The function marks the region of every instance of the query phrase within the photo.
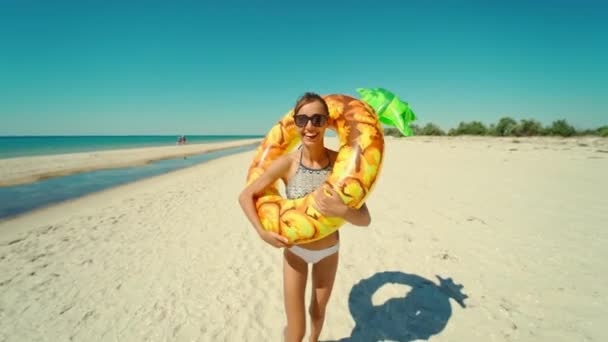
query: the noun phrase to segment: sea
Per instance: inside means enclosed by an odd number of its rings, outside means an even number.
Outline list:
[[[159,175],[232,154],[246,152],[253,152],[257,146],[251,145],[211,152],[193,156],[157,161],[146,165],[105,170],[100,170],[47,179],[28,184],[4,187],[0,187],[0,220],[6,219],[48,206],[145,178]],[[43,137],[0,137],[0,168],[3,159],[16,157],[45,155],[154,146],[167,146],[176,144],[178,136],[52,136]],[[186,136],[188,144],[199,143],[211,143],[263,137],[255,135],[199,135],[197,136]]]
[[[179,136],[175,135],[140,135],[135,136],[0,136],[0,159],[25,156],[31,156],[72,153],[105,150],[159,146],[167,146],[177,144]],[[232,140],[259,138],[263,136],[255,135],[193,135],[191,136],[186,136],[188,144],[207,143],[211,143]]]

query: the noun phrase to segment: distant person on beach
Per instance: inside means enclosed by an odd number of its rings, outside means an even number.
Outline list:
[[[243,190],[239,198],[240,205],[261,238],[274,247],[283,248],[284,305],[286,313],[287,325],[284,330],[285,340],[289,342],[300,341],[304,338],[306,329],[305,289],[308,277],[308,264],[312,264],[312,289],[311,302],[308,309],[311,321],[310,341],[317,341],[323,326],[327,305],[332,291],[338,265],[339,247],[339,235],[337,231],[322,239],[310,243],[298,245],[288,245],[286,238],[276,233],[264,230],[257,215],[254,201],[256,197],[262,194],[265,188],[280,178],[285,184],[286,196],[291,199],[303,197],[320,187],[331,172],[338,153],[324,146],[324,138],[329,112],[327,104],[318,94],[306,93],[296,103],[294,110],[294,120],[302,141],[302,147],[274,161],[267,171]],[[336,192],[330,189],[331,197],[321,195],[314,197],[321,213],[329,217],[341,217],[352,224],[359,226],[368,226],[371,220],[369,212],[365,204],[359,209],[353,209],[344,204]]]

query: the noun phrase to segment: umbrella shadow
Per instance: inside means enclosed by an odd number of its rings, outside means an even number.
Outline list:
[[[449,299],[454,299],[462,308],[466,307],[464,301],[468,296],[461,292],[463,286],[455,284],[451,278],[444,279],[437,275],[439,285],[427,279],[416,275],[399,272],[381,272],[361,281],[352,287],[349,297],[349,309],[356,324],[350,336],[334,341],[323,341],[327,342],[356,342],[363,341],[368,342],[386,340],[404,342],[418,340],[426,340],[430,337],[439,333],[444,329],[451,315],[452,311]],[[385,284],[400,284],[412,287],[405,297],[392,298],[380,305],[373,305],[371,296]]]

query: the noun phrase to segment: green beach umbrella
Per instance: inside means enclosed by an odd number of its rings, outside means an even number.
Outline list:
[[[367,103],[374,109],[382,123],[395,127],[405,136],[413,136],[413,131],[409,126],[410,122],[416,120],[416,116],[407,103],[400,100],[394,93],[382,88],[359,88],[355,90],[361,95],[361,100]]]

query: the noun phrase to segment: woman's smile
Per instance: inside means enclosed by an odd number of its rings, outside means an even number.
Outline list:
[[[305,132],[303,135],[304,139],[305,139],[312,142],[313,141],[315,141],[319,136],[319,132]]]

